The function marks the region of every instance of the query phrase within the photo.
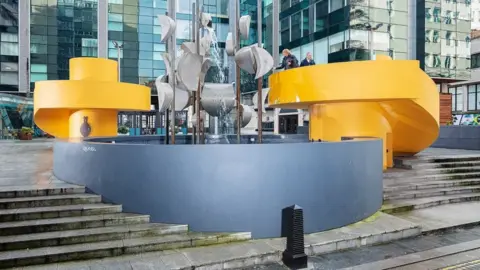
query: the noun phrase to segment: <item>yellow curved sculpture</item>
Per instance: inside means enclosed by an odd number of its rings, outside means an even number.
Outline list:
[[[427,74],[420,69],[418,61],[391,60],[388,56],[377,56],[377,61],[362,61],[343,63],[339,63],[298,68],[276,73],[270,76],[269,106],[276,108],[309,109],[310,126],[309,136],[311,140],[340,141],[342,137],[378,137],[383,139],[384,147],[384,168],[393,167],[393,156],[404,156],[413,155],[430,146],[437,138],[439,131],[439,95],[435,84]]]
[[[135,110],[139,111],[150,110],[150,89],[145,86],[118,82],[118,67],[116,61],[99,58],[88,58],[70,58],[70,80],[50,81],[44,81],[36,82],[34,96],[34,121],[42,130],[58,138],[74,138],[94,136],[117,136],[117,110]]]

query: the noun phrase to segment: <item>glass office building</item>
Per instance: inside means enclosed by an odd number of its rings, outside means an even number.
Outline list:
[[[370,59],[370,50],[373,46],[375,53],[389,55],[394,59],[407,59],[408,39],[408,1],[402,0],[385,1],[381,0],[324,0],[310,1],[280,0],[280,36],[281,44],[280,49],[290,49],[299,59],[304,58],[307,52],[311,52],[317,64]],[[378,29],[369,30],[379,25]]]
[[[166,14],[167,0],[0,0],[0,94],[9,94],[26,96],[34,90],[34,82],[44,80],[64,80],[69,78],[69,59],[76,57],[103,57],[121,61],[121,81],[141,84],[152,87],[152,105],[157,102],[154,78],[165,73],[165,68],[161,55],[166,49],[164,43],[160,43],[160,27],[156,18],[157,14]],[[218,53],[216,57],[217,66],[213,67],[208,80],[218,80],[216,68],[225,69],[225,59],[223,50],[229,29],[228,12],[229,0],[198,0],[204,11],[212,14],[214,27],[218,41]],[[176,0],[177,15],[177,48],[185,41],[191,38],[191,22],[192,0]],[[19,122],[14,119],[5,119],[3,128],[18,128],[9,124]],[[0,112],[0,116],[11,118],[15,114]],[[122,46],[119,55],[114,42]]]
[[[165,67],[161,55],[166,49],[164,43],[160,43],[160,27],[156,18],[157,14],[166,14],[167,0],[31,0],[27,1],[17,0],[0,0],[0,61],[1,65],[0,76],[0,92],[14,94],[24,94],[34,90],[34,82],[42,80],[68,79],[69,59],[73,57],[106,57],[114,60],[121,59],[121,81],[142,84],[151,86],[155,95],[153,79],[165,73]],[[229,0],[201,0],[204,11],[212,14],[215,32],[218,38],[219,53],[216,59],[220,67],[224,68],[224,43],[229,30],[227,13]],[[177,10],[177,46],[191,38],[191,24],[192,0],[176,0]],[[28,39],[20,40],[19,29],[23,22],[22,31],[27,33]],[[119,56],[114,41],[122,47]],[[20,60],[23,46],[25,61]],[[23,80],[27,85],[22,86]]]
[[[471,39],[470,35],[471,27],[471,0],[459,0],[455,1],[447,0],[430,0],[428,1],[418,1],[417,12],[424,11],[425,17],[417,19],[417,58],[421,61],[421,65],[430,76],[434,78],[454,81],[459,80],[470,80],[470,61]],[[421,39],[425,39],[423,43]]]
[[[56,1],[46,0],[31,0],[30,15],[30,77],[31,89],[34,89],[34,82],[44,80],[49,80],[68,79],[69,75],[69,59],[73,57],[87,56],[92,57],[97,57],[97,37],[98,33],[97,14],[97,1],[89,0],[60,0]]]
[[[0,74],[0,91],[11,92],[18,92],[19,86],[18,62],[19,60],[19,38],[18,34],[19,30],[18,25],[18,8],[19,10],[18,0],[2,0],[0,3]]]
[[[376,54],[383,54],[388,55],[395,59],[419,59],[422,68],[437,82],[448,81],[466,80],[470,79],[470,36],[471,6],[469,0],[418,0],[414,1],[400,0],[321,0],[311,1],[289,0],[280,0],[280,51],[284,48],[290,49],[299,59],[303,58],[307,52],[312,52],[317,64],[370,59],[369,51],[372,47]],[[380,25],[379,29],[371,29]]]

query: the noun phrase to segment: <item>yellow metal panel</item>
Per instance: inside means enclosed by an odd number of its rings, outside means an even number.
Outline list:
[[[99,58],[71,58],[70,63],[70,80],[62,81],[44,81],[36,83],[34,95],[34,121],[42,130],[58,138],[73,138],[84,137],[86,133],[82,134],[81,129],[86,120],[91,131],[86,136],[113,136],[117,134],[117,110],[129,110],[146,111],[150,110],[150,89],[144,86],[117,82],[118,77],[117,63],[111,60]]]
[[[439,95],[434,82],[419,67],[419,61],[406,61],[392,60],[388,57],[383,56],[374,61],[363,61],[320,65],[298,68],[276,73],[270,76],[269,105],[275,108],[295,108],[308,109],[310,116],[310,139],[330,141],[339,141],[343,137],[359,137],[368,136],[382,138],[384,142],[384,167],[393,167],[393,155],[412,155],[428,147],[436,140],[439,130]]]
[[[112,60],[106,59],[102,59],[99,62],[99,58],[79,57],[70,59],[69,64],[69,70],[70,80],[86,80],[95,81],[118,82],[118,66],[117,62]]]

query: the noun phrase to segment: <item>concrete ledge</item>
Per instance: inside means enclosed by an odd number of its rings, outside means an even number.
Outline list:
[[[45,265],[43,269],[77,269],[88,266],[110,269],[122,269],[126,266],[142,266],[146,268],[157,269],[239,269],[252,266],[279,262],[285,247],[285,238],[269,239],[254,240],[239,244],[220,245],[208,247],[183,249],[164,252],[146,253],[135,256],[125,256],[100,260],[94,260],[75,263],[67,263],[52,265]],[[318,255],[362,246],[379,244],[419,235],[420,227],[414,223],[389,215],[381,213],[377,213],[365,220],[345,227],[325,232],[305,235],[305,247],[308,255]],[[33,267],[23,269],[42,269]]]
[[[304,208],[304,226],[306,234],[336,228],[362,220],[380,209],[382,202],[382,144],[380,140],[374,140],[315,143],[310,142],[253,144],[177,145],[76,142],[56,142],[54,148],[54,173],[58,178],[67,182],[84,186],[92,192],[100,195],[109,202],[123,205],[125,211],[150,215],[153,222],[189,225],[190,230],[202,232],[230,232],[249,231],[256,238],[279,237],[281,233],[281,214],[283,208],[296,204]],[[155,140],[154,135],[147,138],[140,136],[139,140]]]

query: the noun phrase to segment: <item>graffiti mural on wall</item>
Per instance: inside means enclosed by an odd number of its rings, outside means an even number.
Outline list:
[[[452,124],[455,125],[477,126],[479,126],[480,124],[480,114],[459,114],[457,115],[453,115],[453,119]]]

